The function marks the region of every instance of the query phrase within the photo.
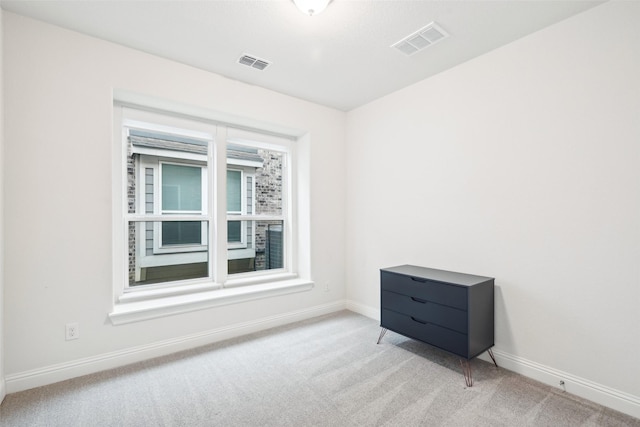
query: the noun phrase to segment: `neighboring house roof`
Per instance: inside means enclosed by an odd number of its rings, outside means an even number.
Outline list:
[[[202,141],[176,137],[175,139],[163,138],[155,137],[162,135],[138,131],[132,131],[129,137],[131,144],[136,147],[144,147],[154,149],[192,153],[196,154],[207,155],[207,145]],[[230,163],[250,165],[256,167],[262,167],[264,159],[259,154],[257,149],[233,144],[228,144],[227,149],[227,158]]]
[[[131,144],[135,146],[166,150],[187,152],[199,154],[207,155],[207,145],[198,145],[191,143],[146,137],[131,135],[130,137]]]
[[[256,162],[262,164],[264,160],[258,153],[257,149],[241,146],[231,144],[227,144],[227,159],[234,160],[239,160],[251,162]]]

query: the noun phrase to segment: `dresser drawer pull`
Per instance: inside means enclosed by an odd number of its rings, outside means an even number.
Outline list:
[[[412,300],[419,303],[426,304],[427,302],[428,301],[424,300],[414,297],[410,297],[411,299]]]
[[[414,277],[411,277],[411,280],[414,281],[422,283],[426,283],[427,281],[427,279]]]
[[[412,320],[416,322],[421,324],[426,325],[428,324],[428,322],[422,321],[417,319],[413,317],[411,317]]]

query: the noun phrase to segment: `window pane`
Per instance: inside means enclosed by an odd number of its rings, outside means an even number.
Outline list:
[[[202,223],[199,221],[178,221],[174,222],[162,222],[162,246],[173,245],[188,245],[201,244]]]
[[[234,274],[252,271],[270,270],[284,268],[284,234],[283,229],[284,222],[279,220],[273,220],[271,221],[229,221],[229,224],[242,224],[247,227],[247,237],[246,246],[239,248],[230,247],[228,250],[228,274]]]
[[[201,245],[198,237],[198,247],[176,247],[170,250],[162,249],[157,241],[158,231],[165,228],[165,224],[178,225],[179,230],[184,223],[190,226],[196,225],[202,231],[206,231],[208,227],[208,221],[173,222],[131,221],[128,228],[128,266],[129,286],[136,286],[182,280],[208,277],[208,245]]]
[[[227,212],[242,212],[242,206],[241,202],[242,188],[241,182],[242,174],[240,171],[232,170],[227,170]]]
[[[162,211],[200,211],[202,208],[202,185],[201,168],[196,166],[189,166],[169,164],[162,164]]]
[[[241,243],[242,239],[241,231],[242,223],[241,221],[228,221],[227,225],[228,241],[230,243]]]
[[[264,232],[264,262],[257,262],[257,270],[262,267],[266,270],[272,269],[283,268],[284,266],[283,253],[283,229],[282,222],[260,222],[264,223],[262,227],[258,223],[257,230],[257,237],[260,237],[261,232]]]

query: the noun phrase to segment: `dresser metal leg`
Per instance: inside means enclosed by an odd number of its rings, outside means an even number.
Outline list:
[[[468,387],[472,387],[473,385],[473,381],[471,367],[470,362],[467,360],[460,359],[460,364],[461,364],[464,377],[466,386]]]
[[[496,360],[493,354],[492,349],[488,349],[488,353],[490,356],[496,368],[498,367]]]
[[[387,331],[387,329],[386,328],[382,328],[381,332],[378,339],[377,343],[378,345]]]

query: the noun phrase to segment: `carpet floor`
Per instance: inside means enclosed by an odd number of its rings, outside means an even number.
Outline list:
[[[8,395],[0,407],[0,425],[8,427],[19,426],[375,426],[573,426],[595,427],[620,426],[640,427],[640,420],[590,402],[477,359],[472,362],[474,387],[466,388],[457,357],[389,331],[378,346],[379,323],[347,310],[179,353],[34,389]]]

